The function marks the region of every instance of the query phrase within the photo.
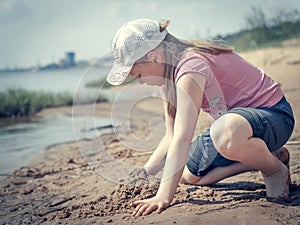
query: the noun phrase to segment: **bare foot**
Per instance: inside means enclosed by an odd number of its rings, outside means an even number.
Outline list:
[[[278,159],[289,169],[290,169],[289,167],[290,155],[288,149],[286,147],[282,147],[274,151],[272,151],[272,154]],[[288,183],[291,184],[290,174],[289,173],[289,178]]]
[[[288,149],[286,147],[282,147],[276,150],[271,152],[274,156],[278,159],[289,169],[289,165],[290,155]]]
[[[289,189],[290,179],[289,170],[285,165],[281,164],[281,168],[272,174],[267,176],[263,176],[265,182],[266,188],[266,193],[268,198],[283,199],[288,199],[289,193]]]

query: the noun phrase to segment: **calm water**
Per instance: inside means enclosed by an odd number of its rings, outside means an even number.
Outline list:
[[[83,129],[90,129],[86,125],[85,121],[91,119],[84,117],[76,117],[76,129],[78,130],[73,131],[72,120],[71,116],[61,115],[53,115],[46,117],[24,122],[13,123],[9,125],[0,125],[0,174],[10,173],[15,169],[28,164],[31,159],[48,146],[74,140],[74,132],[79,132]],[[30,90],[41,90],[55,92],[68,92],[78,96],[91,96],[100,91],[96,89],[85,88],[86,83],[106,76],[108,69],[101,69],[91,68],[87,70],[84,68],[82,69],[77,69],[35,72],[13,73],[0,74],[0,92],[10,88],[22,88]],[[110,121],[106,118],[95,118],[95,126],[109,125]],[[81,135],[84,137],[90,135],[86,133]]]
[[[31,72],[9,73],[0,73],[0,92],[9,88],[22,88],[32,90],[41,90],[55,92],[63,92],[67,91],[73,93],[77,92],[78,84],[82,91],[86,90],[83,84],[100,78],[104,78],[109,70],[108,68],[96,68],[92,67],[90,68],[78,68],[66,70],[59,70],[43,71]]]

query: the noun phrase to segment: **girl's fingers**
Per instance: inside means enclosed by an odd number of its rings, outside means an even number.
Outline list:
[[[132,214],[133,216],[137,217],[142,215],[144,216],[149,214],[154,211],[159,214],[160,213],[161,213],[166,206],[167,205],[163,202],[159,202],[161,201],[156,202],[151,199],[147,199],[143,200],[139,200],[132,203],[131,202],[131,206],[135,207],[135,209]]]
[[[143,204],[145,205],[141,205],[141,206],[137,211],[135,215],[137,217],[143,215],[144,215],[144,213],[147,209],[149,206],[148,204]]]
[[[145,202],[145,200],[138,200],[136,201],[131,203],[131,206],[134,207]]]
[[[157,209],[157,205],[149,205],[151,206],[147,206],[149,207],[144,211],[142,215],[147,215],[151,213],[153,211]]]
[[[143,213],[144,209],[146,206],[144,205],[140,207],[136,212],[134,216],[138,217]]]
[[[133,212],[133,214],[132,215],[137,217],[138,216],[142,213],[140,212],[143,206],[144,208],[144,206],[145,205],[141,204],[137,206]]]
[[[144,206],[145,205],[141,203],[139,204],[135,207],[135,209],[132,214],[134,216],[138,214],[140,210],[140,208]]]
[[[160,214],[163,210],[164,209],[164,205],[163,204],[159,204],[156,210],[156,213]]]

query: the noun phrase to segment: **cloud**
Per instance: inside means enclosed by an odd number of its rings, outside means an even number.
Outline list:
[[[209,32],[211,35],[224,34],[242,29],[243,25],[244,16],[251,4],[261,4],[259,0],[250,0],[246,1],[234,0],[229,1],[209,0],[186,0],[183,2],[180,0],[167,0],[163,1],[157,0],[145,1],[137,0],[91,0],[87,1],[77,0],[62,0],[58,1],[48,0],[32,0],[28,1],[24,0],[0,0],[0,33],[1,37],[0,50],[0,68],[6,65],[34,65],[38,58],[41,63],[49,63],[49,61],[57,60],[64,55],[64,51],[73,50],[77,53],[77,58],[90,58],[99,56],[110,51],[110,42],[118,28],[124,23],[139,18],[145,17],[155,19],[170,19],[171,23],[167,30],[180,38],[206,37]],[[295,3],[295,0],[289,0],[289,2]],[[268,0],[269,3],[274,1]]]
[[[0,3],[0,12],[8,10],[12,8],[13,2],[12,1],[4,0],[1,2]]]
[[[22,1],[19,0],[15,1],[2,0],[0,3],[0,20],[1,26],[10,26],[15,24],[18,22],[23,22],[21,21],[27,18],[31,15],[31,11],[27,4],[26,4]]]

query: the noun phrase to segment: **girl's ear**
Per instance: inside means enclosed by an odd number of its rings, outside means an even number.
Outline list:
[[[147,59],[155,63],[161,63],[162,61],[162,59],[159,53],[155,51],[152,51],[147,54]]]

